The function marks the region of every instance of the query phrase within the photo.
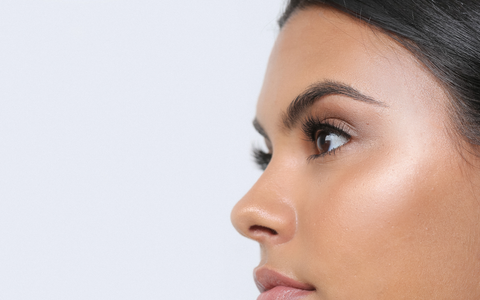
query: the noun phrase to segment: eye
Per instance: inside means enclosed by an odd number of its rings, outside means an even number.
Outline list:
[[[330,129],[322,129],[317,131],[316,136],[316,145],[318,153],[317,155],[321,155],[326,154],[340,147],[348,142],[349,138],[343,134],[335,132]]]
[[[336,150],[350,141],[351,136],[348,132],[350,131],[349,127],[342,121],[335,119],[320,119],[314,116],[309,116],[304,121],[302,128],[305,136],[307,140],[312,142],[314,148],[316,153],[308,158],[313,159],[329,154],[334,154]]]

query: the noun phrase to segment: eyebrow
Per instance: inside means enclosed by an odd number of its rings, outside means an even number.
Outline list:
[[[386,104],[362,93],[348,84],[330,80],[323,81],[313,84],[295,98],[290,104],[282,117],[282,124],[284,129],[290,130],[294,127],[301,117],[312,105],[323,97],[330,95],[342,95],[350,98],[354,100],[376,105],[383,107],[387,107]],[[253,121],[253,125],[257,132],[267,139],[269,139],[264,129],[256,118]]]
[[[388,106],[384,103],[379,101],[369,96],[363,94],[359,91],[351,86],[337,81],[326,80],[309,86],[305,91],[300,94],[291,102],[282,118],[282,124],[284,129],[291,130],[310,107],[321,98],[330,95],[342,95],[350,98],[359,101],[384,107]]]
[[[261,135],[266,139],[269,140],[269,138],[262,126],[260,124],[256,117],[252,122],[253,124],[253,126],[257,132]]]

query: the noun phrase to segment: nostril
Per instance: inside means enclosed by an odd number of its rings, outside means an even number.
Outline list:
[[[254,225],[249,228],[249,231],[254,234],[262,233],[266,233],[270,235],[276,235],[278,234],[277,231],[274,230],[270,228],[258,225]]]

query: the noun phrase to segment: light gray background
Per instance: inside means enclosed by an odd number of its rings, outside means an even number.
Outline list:
[[[0,299],[255,299],[258,294],[252,279],[252,271],[259,261],[258,245],[240,236],[230,224],[230,210],[261,174],[252,163],[249,151],[253,141],[262,141],[250,126],[270,49],[277,33],[276,20],[283,6],[282,0],[134,1],[39,1],[1,0],[0,5]]]

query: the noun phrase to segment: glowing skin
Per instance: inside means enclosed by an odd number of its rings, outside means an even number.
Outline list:
[[[465,144],[452,130],[446,94],[434,77],[404,49],[383,33],[335,10],[316,7],[295,13],[279,34],[270,58],[263,87],[258,101],[256,118],[266,134],[273,156],[267,168],[258,181],[233,209],[232,222],[241,234],[259,242],[261,247],[261,267],[275,271],[314,288],[304,299],[367,299],[480,299],[480,200],[474,195],[480,195],[480,179],[479,158],[468,154]],[[344,95],[328,95],[318,100],[302,115],[327,119],[348,129],[351,136],[347,143],[335,136],[336,152],[312,159],[308,157],[318,154],[316,144],[306,139],[302,129],[302,119],[290,129],[282,127],[282,118],[291,102],[311,85],[328,80],[345,84],[384,104],[379,105],[356,100]]]

